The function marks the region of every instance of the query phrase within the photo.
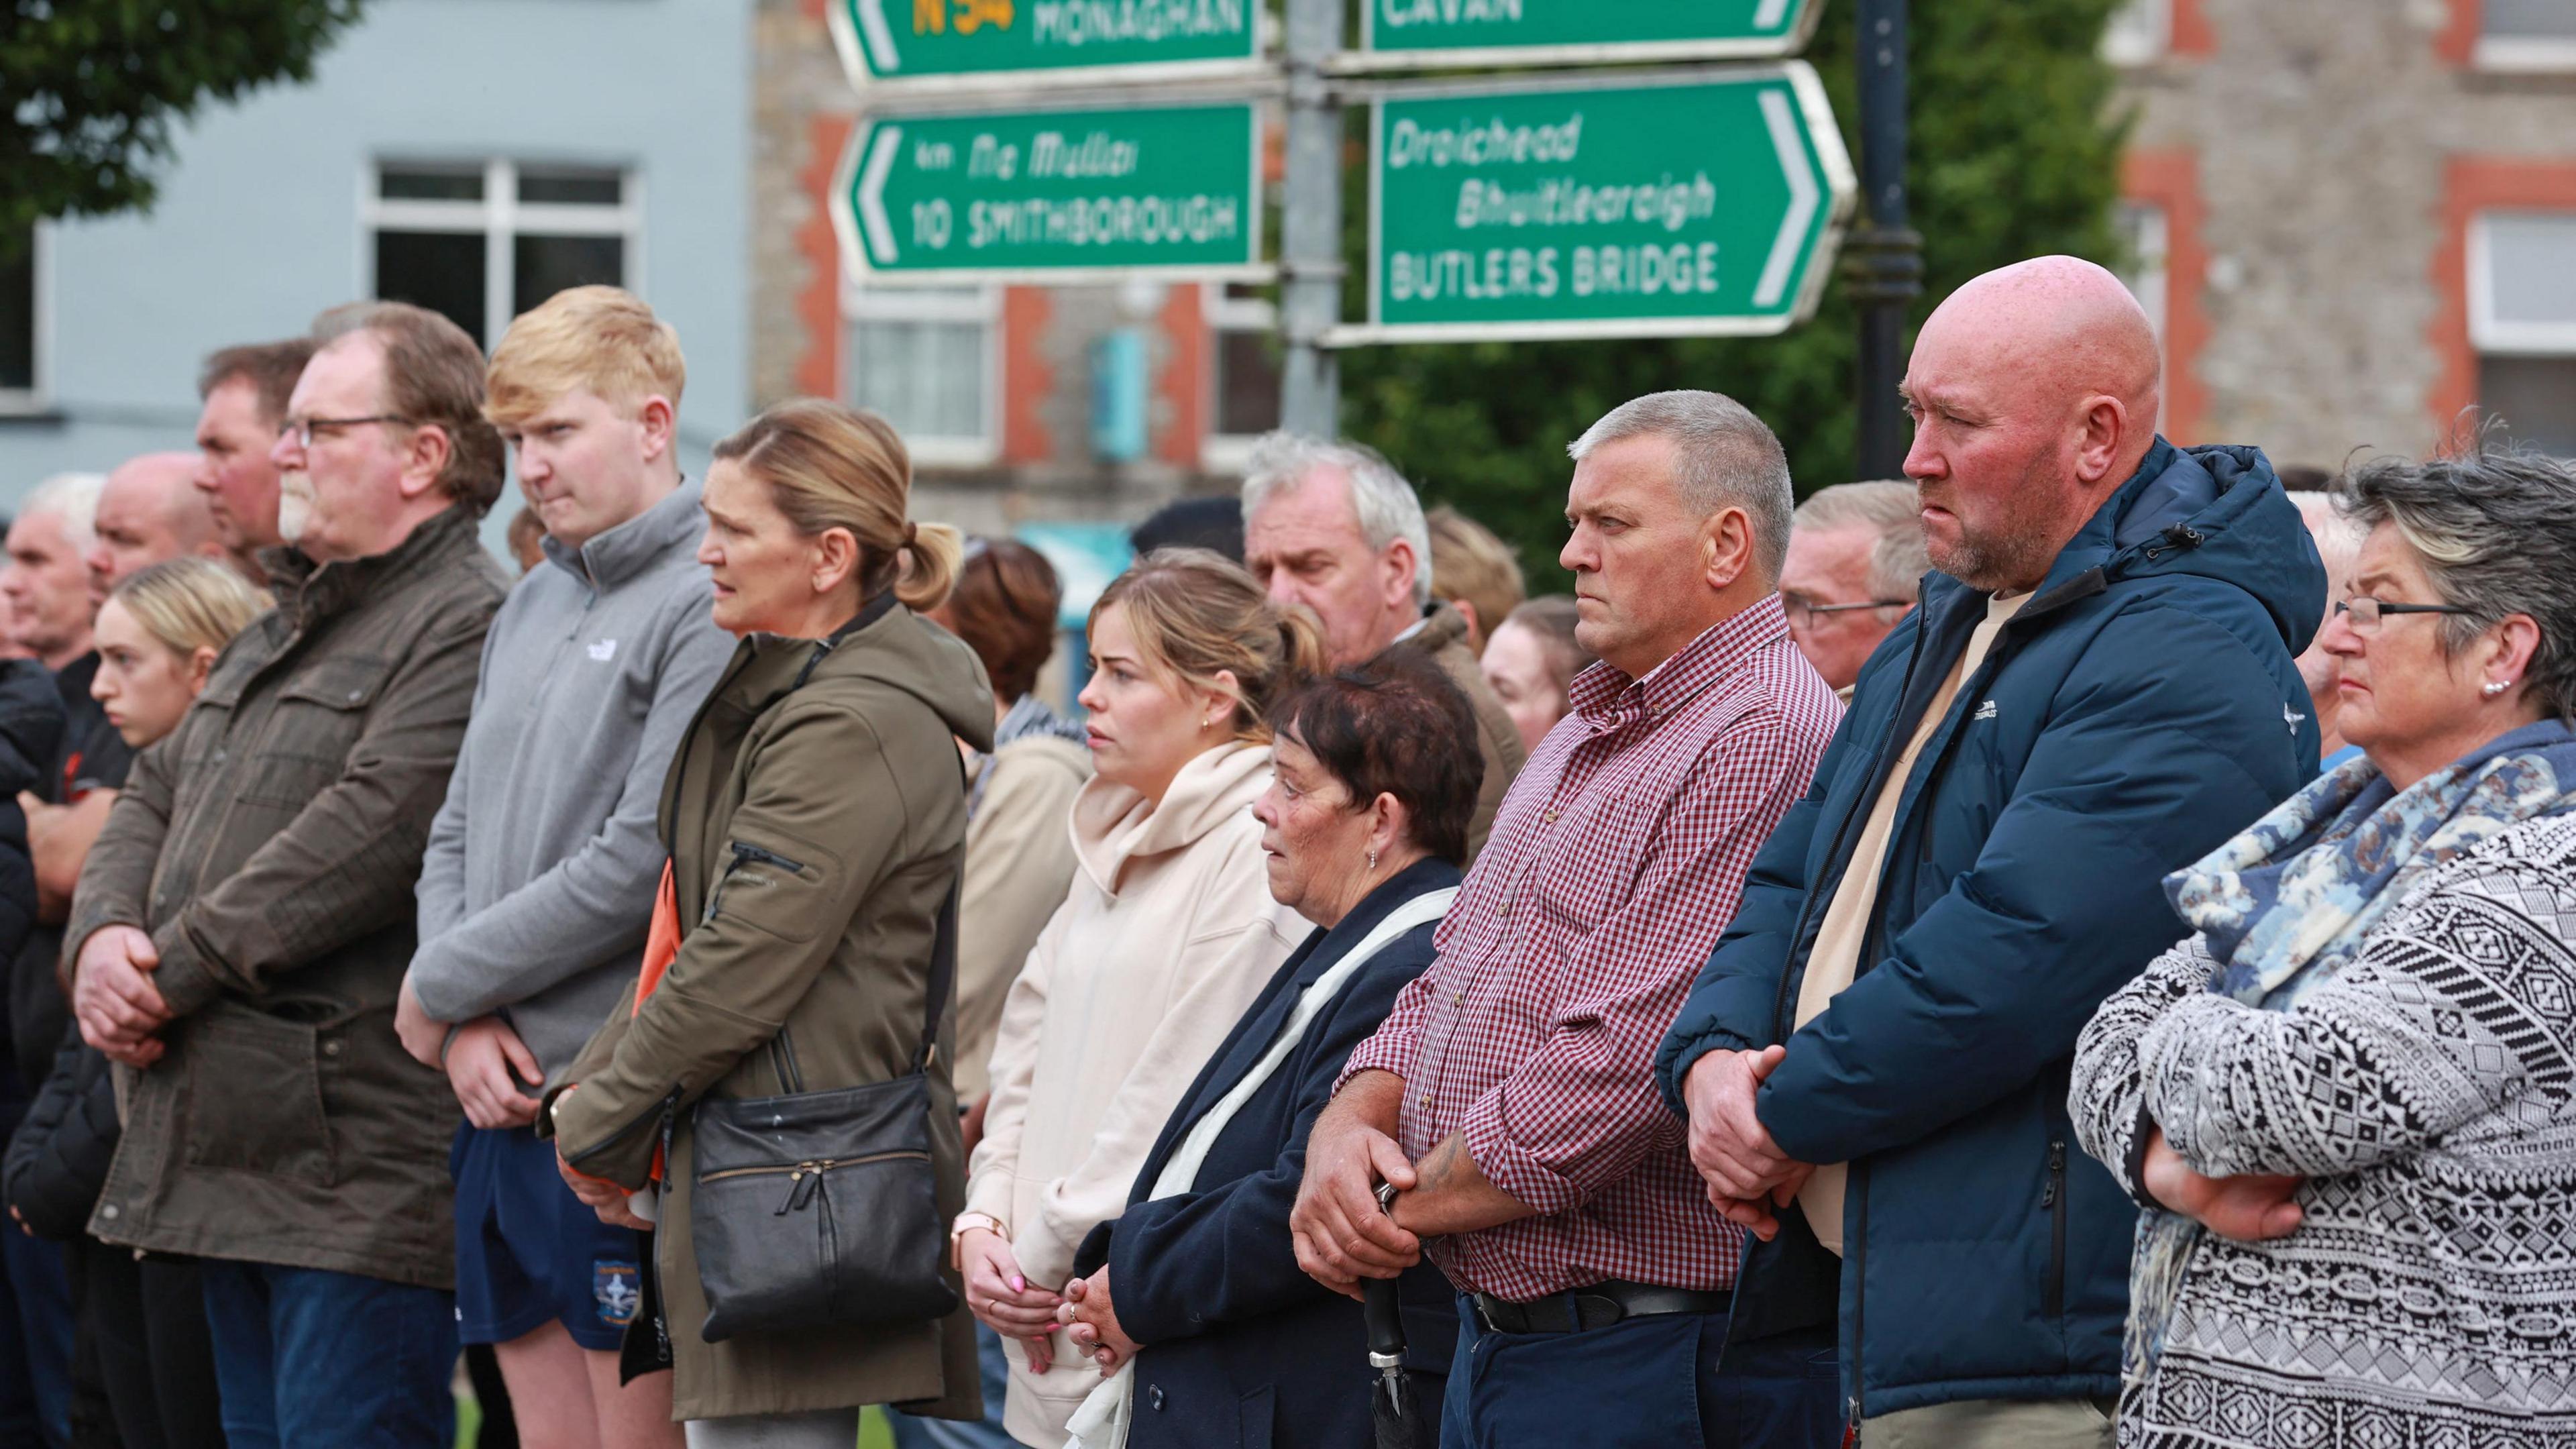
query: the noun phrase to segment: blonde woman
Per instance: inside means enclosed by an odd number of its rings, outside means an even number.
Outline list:
[[[925,1132],[929,1160],[918,1242],[880,1240],[893,1271],[938,1281],[941,1219],[962,1197],[962,1152],[946,1051],[920,1059],[943,908],[958,881],[968,812],[956,738],[989,749],[995,720],[989,687],[969,648],[919,615],[947,596],[961,552],[954,530],[908,521],[909,455],[883,419],[815,400],[774,408],[716,447],[703,494],[715,623],[743,641],[674,755],[659,822],[672,861],[640,980],[562,1077],[547,1109],[565,1181],[607,1221],[640,1227],[639,1205],[658,1217],[654,1263],[673,1374],[672,1404],[692,1449],[850,1449],[861,1405],[893,1403],[939,1418],[973,1418],[980,1408],[971,1320],[960,1310],[885,1316],[877,1278],[858,1270],[822,1319],[784,1325],[753,1312],[738,1331],[719,1327],[699,1253],[730,1235],[820,1223],[885,1180],[855,1153],[805,1177],[735,1175],[762,1185],[757,1219],[715,1210],[735,1189],[702,1172],[699,1155],[753,1098],[787,1110],[856,1089],[927,1081],[907,1124]]]
[[[190,557],[155,564],[131,575],[100,605],[92,635],[101,660],[90,691],[127,745],[138,751],[172,731],[203,689],[217,657],[234,636],[268,608],[268,602],[233,570],[209,559]]]
[[[1291,679],[1321,669],[1322,641],[1302,614],[1282,614],[1243,569],[1204,549],[1157,551],[1105,589],[1089,617],[1093,678],[1081,694],[1095,774],[1076,797],[1071,822],[1078,862],[1071,895],[1050,921],[1008,996],[991,1063],[992,1099],[955,1240],[972,1312],[1014,1344],[1004,1427],[1024,1445],[1060,1449],[1071,1416],[1100,1376],[1058,1333],[1054,1315],[1084,1235],[1122,1210],[1131,1182],[1174,1104],[1307,927],[1271,898],[1253,803],[1270,784],[1272,751],[1263,712]]]
[[[97,1345],[99,1374],[122,1442],[185,1449],[219,1449],[223,1442],[210,1341],[197,1267],[188,1259],[139,1256],[90,1238],[86,1230],[119,1138],[113,1083],[106,1058],[72,1033],[54,1058],[50,1074],[9,1146],[4,1176],[10,1215],[28,1233],[62,1242],[77,1266],[84,1337]],[[234,570],[204,558],[181,558],[138,570],[117,587],[99,609],[92,636],[100,661],[90,691],[124,742],[138,752],[172,732],[203,689],[215,660],[231,639],[269,606]]]

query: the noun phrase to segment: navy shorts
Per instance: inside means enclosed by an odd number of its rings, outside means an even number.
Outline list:
[[[633,1230],[607,1226],[562,1183],[553,1144],[538,1138],[530,1127],[488,1130],[462,1124],[450,1154],[456,1187],[456,1313],[459,1338],[466,1344],[497,1344],[516,1340],[552,1320],[560,1321],[583,1349],[616,1351],[639,1302],[639,1258],[645,1239]]]

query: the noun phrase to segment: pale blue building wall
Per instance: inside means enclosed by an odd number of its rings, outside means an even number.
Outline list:
[[[701,473],[707,446],[747,416],[750,393],[751,0],[374,0],[361,23],[320,59],[310,85],[269,88],[237,106],[210,109],[181,137],[150,213],[54,224],[41,254],[45,410],[33,416],[0,417],[0,510],[56,470],[101,470],[144,450],[189,447],[198,405],[193,383],[201,357],[219,346],[297,334],[320,309],[361,295],[373,258],[360,210],[377,160],[483,159],[626,168],[643,186],[641,248],[627,259],[628,280],[681,335],[690,373],[681,413],[684,463]],[[516,506],[505,496],[489,532]]]

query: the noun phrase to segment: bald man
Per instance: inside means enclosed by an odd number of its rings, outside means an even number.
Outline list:
[[[1730,1343],[1839,1320],[1844,1400],[1870,1449],[2110,1446],[2136,1203],[2073,1143],[2066,1102],[2075,1041],[2098,1004],[2184,934],[2160,886],[2311,778],[2319,735],[2294,658],[2319,625],[2326,581],[2314,546],[2261,452],[2240,446],[2179,449],[2155,435],[2159,357],[2147,319],[2116,278],[2086,261],[2049,256],[1980,276],[1947,298],[1922,328],[1903,388],[1916,437],[1903,469],[1918,487],[1932,574],[1919,603],[1871,660],[1809,794],[1765,844],[1732,924],[1711,955],[1658,1058],[1659,1079],[1713,1200],[1754,1231],[1738,1286]]]
[[[144,454],[121,465],[107,476],[96,505],[93,546],[86,559],[94,594],[102,597],[133,573],[149,565],[185,555],[225,557],[205,495],[194,485],[201,458],[191,451]]]

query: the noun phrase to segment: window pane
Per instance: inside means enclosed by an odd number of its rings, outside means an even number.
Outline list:
[[[517,185],[518,200],[524,203],[619,205],[622,199],[622,175],[614,171],[555,168],[551,169],[521,169]]]
[[[576,286],[594,284],[624,286],[623,239],[615,237],[583,237],[520,235],[514,239],[513,315],[531,310],[559,291]]]
[[[881,412],[906,438],[980,439],[985,436],[986,327],[980,323],[862,320],[849,327],[852,403]]]
[[[2489,36],[2504,38],[2561,39],[2576,40],[2576,5],[2567,0],[2484,0],[2481,10],[2482,31]]]
[[[2576,327],[2576,233],[2576,213],[2556,214],[2490,214],[2483,217],[2494,321]]]
[[[484,195],[484,176],[480,168],[398,167],[388,166],[381,169],[379,193],[383,199],[480,201]]]
[[[2480,360],[2480,402],[2487,411],[2501,419],[2511,437],[2534,444],[2559,458],[2576,459],[2576,357],[2536,357],[2488,356]]]
[[[486,269],[484,236],[478,233],[429,233],[385,231],[377,233],[375,245],[376,296],[384,299],[409,302],[439,312],[454,321],[481,345],[488,346],[490,339],[484,338]]]
[[[1216,433],[1228,435],[1259,434],[1277,428],[1280,420],[1281,367],[1276,341],[1266,332],[1226,331],[1216,333],[1215,359]]]
[[[35,384],[35,282],[32,238],[21,232],[9,257],[0,261],[0,390],[30,390]]]

